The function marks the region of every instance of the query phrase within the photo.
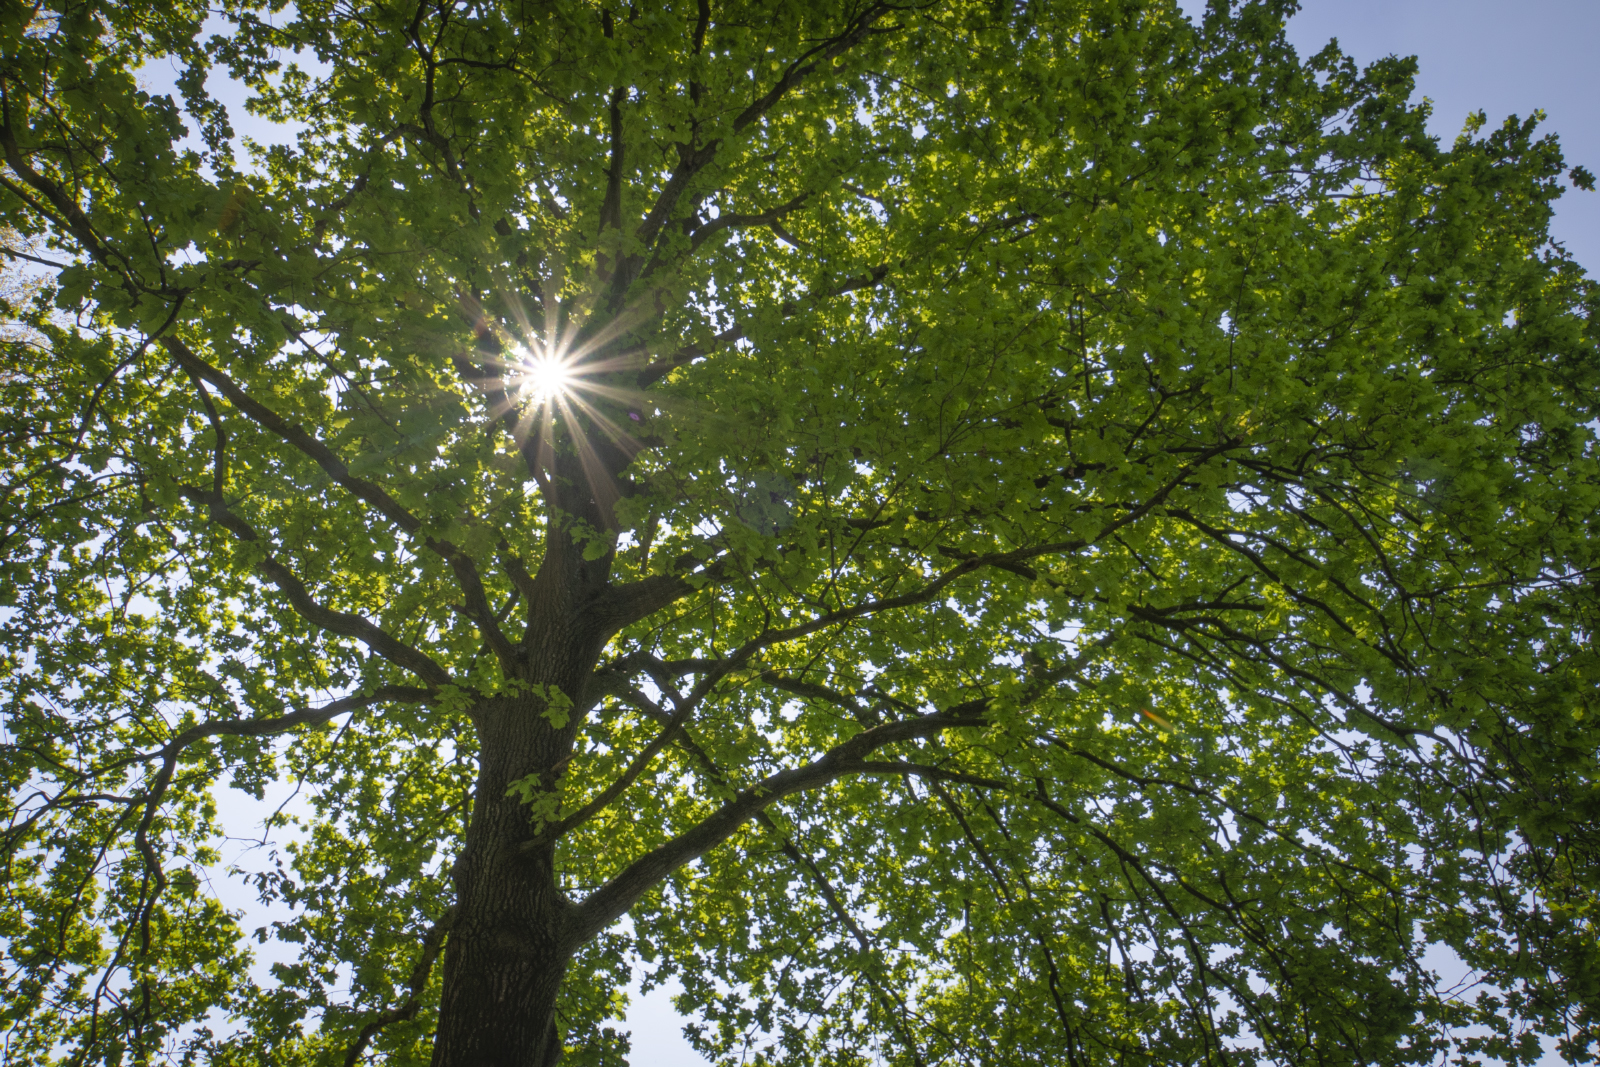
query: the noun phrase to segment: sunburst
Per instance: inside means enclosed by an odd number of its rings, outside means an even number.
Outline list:
[[[538,405],[556,404],[571,392],[577,381],[576,368],[573,361],[549,352],[527,351],[514,363],[513,380],[520,396]]]
[[[536,481],[548,492],[547,474],[553,473],[561,439],[568,441],[607,526],[616,524],[612,508],[620,493],[610,470],[616,467],[617,456],[601,454],[621,450],[624,463],[645,446],[632,435],[633,425],[645,423],[648,400],[642,390],[617,381],[640,369],[640,351],[614,355],[601,353],[626,330],[626,315],[582,338],[576,324],[568,322],[565,330],[537,328],[515,299],[509,301],[514,323],[494,323],[475,301],[465,303],[469,313],[482,324],[481,328],[497,334],[505,352],[497,379],[500,390],[498,416],[513,415],[514,433]],[[617,417],[625,412],[628,422],[619,424]]]

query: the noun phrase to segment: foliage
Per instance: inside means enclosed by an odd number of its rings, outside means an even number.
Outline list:
[[[1533,1063],[1548,1038],[1573,1062],[1594,1062],[1600,990],[1596,593],[1598,291],[1547,235],[1564,161],[1532,121],[1475,119],[1448,149],[1426,135],[1407,60],[1358,69],[1334,48],[1303,60],[1283,40],[1288,2],[1221,4],[1192,25],[1166,0],[663,2],[224,3],[46,0],[0,13],[0,225],[44,288],[7,297],[0,516],[6,788],[0,1003],[7,1062],[423,1063],[439,1013],[470,816],[510,797],[530,809],[515,848],[546,849],[575,918],[558,1019],[571,1063],[619,1064],[630,970],[681,980],[698,1047],[727,1063]],[[254,967],[252,938],[216,900],[220,790],[280,796],[289,782],[310,799],[282,854],[249,877],[294,917],[257,933],[284,962]],[[251,86],[257,113],[295,126],[297,143],[234,154],[227,115],[206,92],[222,72]],[[556,755],[491,774],[509,715]],[[566,384],[534,390],[541,359],[562,364]],[[177,98],[139,85],[170,64]]]

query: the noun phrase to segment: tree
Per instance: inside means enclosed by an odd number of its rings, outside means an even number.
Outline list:
[[[1597,290],[1546,233],[1565,163],[1533,121],[1474,119],[1448,150],[1426,135],[1406,60],[1357,69],[1333,47],[1303,60],[1283,40],[1287,1],[1218,5],[1196,26],[1164,0],[513,2],[143,4],[43,0],[4,9],[0,191],[8,254],[46,284],[11,301],[4,381],[5,972],[7,1062],[522,1065],[623,1063],[622,989],[640,961],[682,981],[699,1048],[728,1062],[949,1064],[1532,1062],[1542,1036],[1592,1063],[1599,992],[1596,732]],[[249,935],[214,897],[219,791],[293,781],[310,801],[291,843],[248,877],[295,918],[255,933],[297,959],[253,971]],[[238,159],[206,78],[225,70],[299,140]],[[147,64],[178,70],[176,99],[137,88]]]

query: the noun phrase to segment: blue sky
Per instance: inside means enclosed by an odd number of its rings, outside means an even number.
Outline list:
[[[1289,37],[1303,56],[1319,49],[1333,38],[1362,65],[1389,54],[1418,56],[1418,98],[1427,97],[1434,106],[1429,130],[1448,144],[1461,129],[1467,115],[1482,108],[1493,126],[1511,114],[1527,116],[1537,109],[1547,113],[1545,128],[1559,134],[1569,166],[1580,164],[1600,174],[1600,66],[1593,55],[1600,44],[1600,0],[1305,0],[1302,11],[1289,22]],[[1553,235],[1591,275],[1600,274],[1600,193],[1572,189],[1558,202]],[[1204,0],[1180,0],[1191,16],[1204,8]]]

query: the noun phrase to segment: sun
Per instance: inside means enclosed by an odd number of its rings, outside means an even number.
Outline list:
[[[540,404],[551,403],[567,393],[576,381],[572,367],[568,361],[552,356],[533,353],[527,353],[517,366],[516,378],[520,394]]]

